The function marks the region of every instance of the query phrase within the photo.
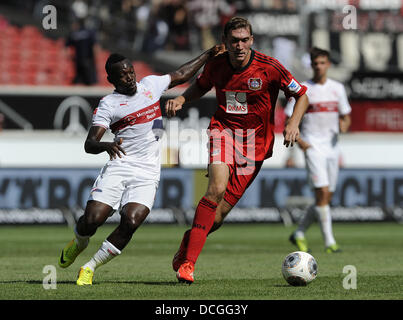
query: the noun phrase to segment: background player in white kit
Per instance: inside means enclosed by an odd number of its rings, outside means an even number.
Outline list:
[[[305,232],[317,216],[325,243],[325,251],[329,253],[341,251],[335,240],[332,229],[332,222],[329,203],[336,188],[339,166],[339,148],[337,143],[339,131],[343,133],[348,131],[351,121],[349,114],[351,110],[344,87],[340,82],[327,78],[327,72],[331,64],[328,51],[314,47],[310,53],[313,72],[313,79],[302,83],[308,88],[306,93],[309,99],[309,106],[302,120],[300,127],[300,137],[297,141],[300,147],[304,152],[309,183],[313,187],[315,196],[315,203],[309,208],[300,221],[297,230],[290,236],[290,240],[301,251],[309,251],[307,242],[305,238]],[[295,102],[292,97],[286,105],[285,112],[287,116],[291,116]]]
[[[75,237],[62,251],[59,261],[59,266],[65,268],[72,264],[78,255],[87,247],[90,238],[114,211],[120,209],[121,219],[120,224],[107,238],[89,262],[81,267],[77,281],[77,285],[91,285],[95,269],[120,254],[122,249],[127,245],[136,229],[141,225],[151,210],[160,178],[160,135],[162,127],[162,120],[160,106],[160,98],[165,90],[187,81],[199,70],[209,58],[214,56],[223,50],[223,46],[215,46],[170,74],[159,76],[147,76],[137,83],[134,68],[130,61],[120,54],[112,54],[108,59],[105,66],[108,77],[108,81],[114,85],[115,91],[101,99],[100,103],[94,112],[92,124],[85,142],[85,149],[87,153],[97,154],[106,151],[111,158],[102,169],[93,186],[84,213],[79,219],[75,228]],[[115,135],[114,142],[100,142],[102,137],[109,127]]]

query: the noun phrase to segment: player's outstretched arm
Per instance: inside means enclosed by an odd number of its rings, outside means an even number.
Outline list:
[[[285,128],[283,132],[284,140],[284,145],[287,147],[292,146],[299,138],[299,125],[303,116],[307,110],[309,103],[308,98],[305,94],[296,99],[296,103],[294,107],[294,110],[291,116],[286,123]]]
[[[225,51],[225,45],[215,45],[215,46],[206,51],[196,58],[188,62],[183,65],[177,70],[171,73],[170,74],[171,78],[171,82],[168,88],[171,88],[175,86],[183,83],[189,80],[208,60],[210,58],[214,57],[219,54]]]
[[[198,99],[208,92],[210,90],[206,90],[199,87],[196,82],[193,82],[186,90],[183,94],[173,99],[168,99],[165,106],[165,110],[168,117],[172,117],[175,116],[177,111],[181,110],[183,106],[186,102],[190,102],[194,100]]]
[[[92,126],[89,131],[84,145],[84,148],[87,153],[96,154],[106,151],[109,155],[111,160],[117,157],[117,156],[121,158],[122,154],[127,155],[121,145],[124,139],[120,138],[118,142],[102,142],[100,141],[106,130],[104,127],[96,126]]]

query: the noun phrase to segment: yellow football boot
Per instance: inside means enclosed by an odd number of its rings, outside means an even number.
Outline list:
[[[333,245],[326,247],[325,250],[326,253],[339,253],[343,251],[338,247],[338,245],[337,244],[333,244]]]
[[[289,241],[298,248],[299,251],[301,251],[310,253],[312,251],[308,248],[308,244],[306,239],[304,238],[296,238],[294,233],[289,237]]]
[[[94,271],[93,271],[88,267],[85,268],[81,267],[79,273],[77,281],[76,280],[77,285],[83,286],[86,285],[92,285],[92,281],[94,273]]]

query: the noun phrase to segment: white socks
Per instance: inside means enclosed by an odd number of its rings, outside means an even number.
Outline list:
[[[116,256],[122,253],[121,252],[121,251],[114,246],[113,244],[106,240],[102,243],[102,244],[100,248],[91,259],[90,261],[86,263],[83,267],[84,268],[88,267],[93,271],[100,266],[108,262]]]
[[[317,206],[313,205],[308,208],[308,210],[301,219],[299,223],[298,228],[295,232],[295,237],[298,239],[304,238],[305,232],[314,221],[316,216],[317,217],[325,244],[326,248],[327,247],[336,243],[333,235],[332,228],[332,221],[330,211],[330,205],[321,206]]]
[[[98,267],[106,263],[116,256],[122,253],[113,244],[106,240],[105,240],[99,249],[91,259],[90,261],[86,263],[83,267],[89,267],[93,272]],[[87,247],[89,242],[90,236],[82,236],[78,234],[76,228],[74,228],[75,237],[75,241],[77,245],[81,250]]]
[[[300,239],[304,238],[304,236],[305,232],[314,221],[317,215],[314,204],[308,208],[307,212],[303,215],[299,222],[298,228],[295,233],[295,238]]]
[[[315,206],[315,210],[317,211],[318,215],[319,224],[321,229],[325,244],[326,248],[327,247],[336,243],[336,242],[333,235],[332,228],[332,220],[330,212],[330,208],[329,205],[325,205],[327,206]]]
[[[74,229],[75,237],[75,241],[77,245],[80,249],[85,249],[88,245],[90,237],[88,236],[82,236],[78,234],[76,227]]]

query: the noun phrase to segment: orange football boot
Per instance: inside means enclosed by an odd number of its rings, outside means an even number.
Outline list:
[[[181,265],[180,266],[176,274],[176,276],[179,282],[185,282],[188,284],[192,284],[194,281],[193,272],[194,274],[194,265],[192,262],[188,261],[187,261]]]

